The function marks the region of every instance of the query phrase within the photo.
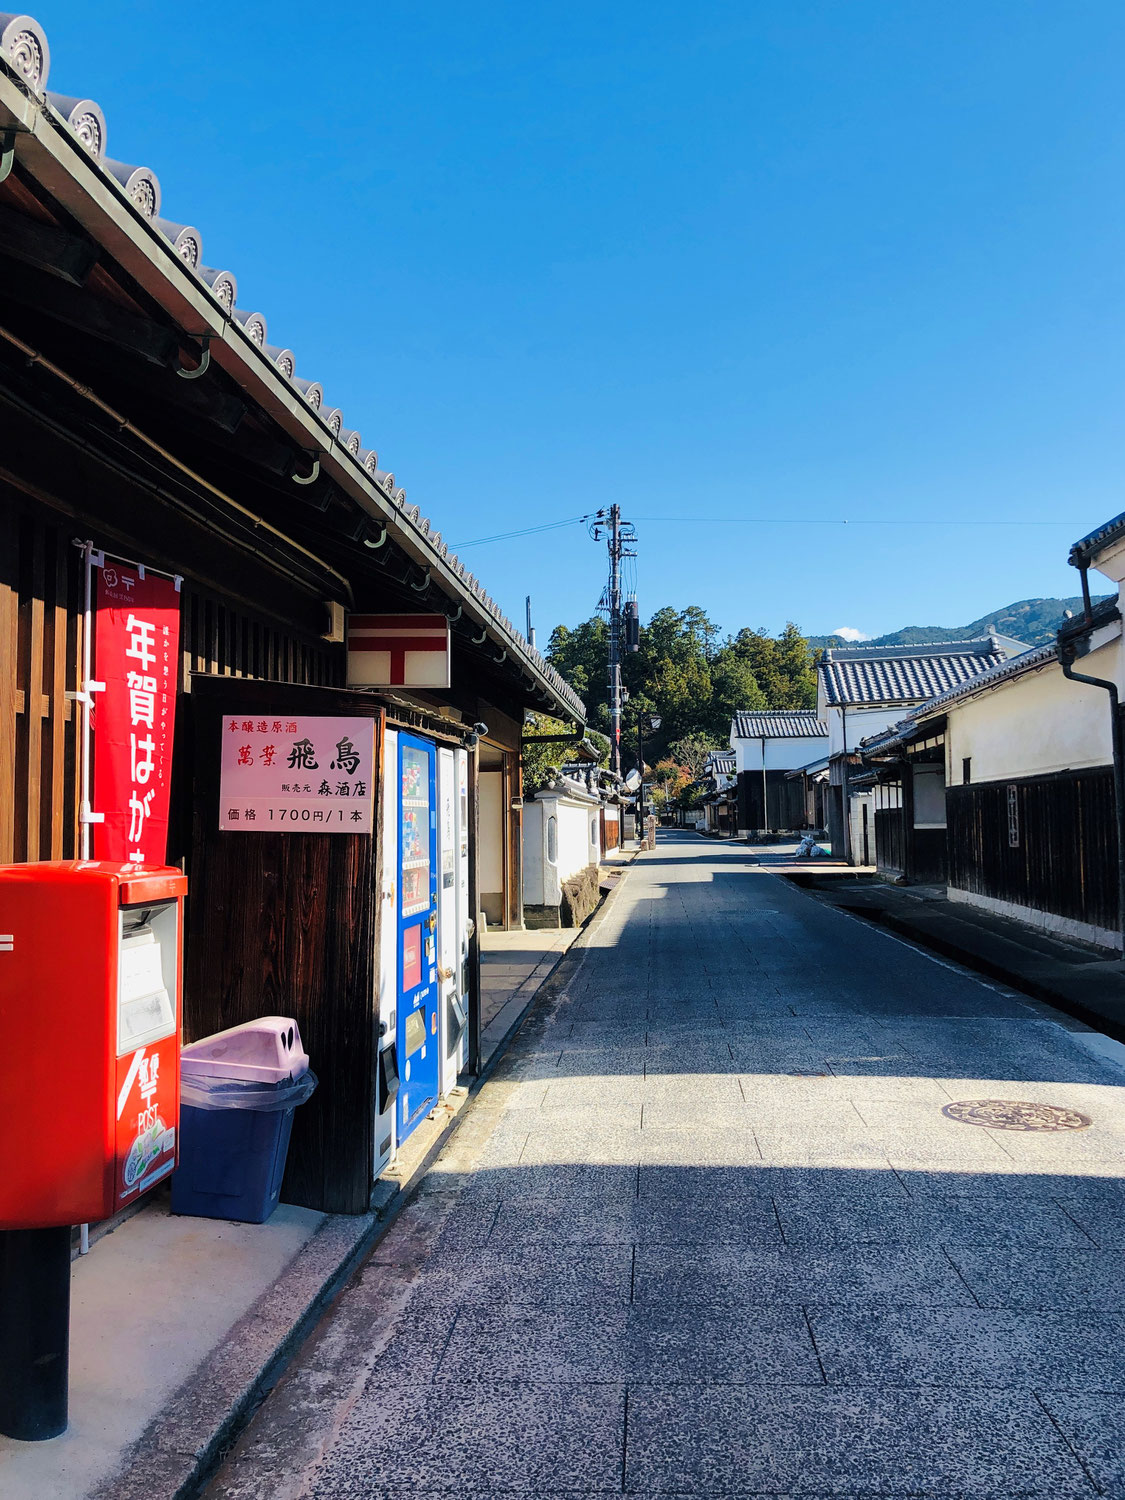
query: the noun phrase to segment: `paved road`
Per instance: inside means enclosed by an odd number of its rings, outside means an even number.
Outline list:
[[[1054,1013],[967,975],[822,904],[754,864],[746,850],[670,833],[632,868],[604,916],[564,962],[565,990],[538,1008],[446,1154],[294,1371],[267,1404],[212,1490],[213,1500],[355,1497],[689,1495],[1125,1496],[1125,1073]],[[1090,1128],[1045,1133],[986,1128],[949,1119],[942,1106],[985,1098],[1052,1104],[1087,1114]]]

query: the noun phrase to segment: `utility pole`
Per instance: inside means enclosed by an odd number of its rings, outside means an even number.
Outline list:
[[[610,769],[619,776],[621,772],[621,726],[623,701],[621,665],[624,632],[621,581],[621,562],[624,557],[636,557],[636,552],[627,545],[637,540],[632,523],[621,521],[620,505],[614,504],[597,513],[592,533],[595,538],[607,537],[610,565],[609,578],[599,609],[606,614],[609,629],[608,692],[611,737]],[[630,650],[637,647],[630,641]]]
[[[526,606],[526,639],[533,650],[536,649],[536,640],[534,627],[532,621],[532,615],[531,596],[527,595],[525,600]]]
[[[622,711],[621,686],[620,639],[621,614],[620,573],[621,544],[620,537],[620,507],[614,503],[610,509],[609,647],[608,682],[611,737],[611,769],[619,775],[621,768],[621,717]]]

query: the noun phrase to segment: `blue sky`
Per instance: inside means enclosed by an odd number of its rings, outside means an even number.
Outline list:
[[[1125,117],[1120,107],[1125,8],[1118,0],[887,0],[569,3],[289,4],[98,5],[36,0],[52,49],[51,87],[96,98],[107,114],[110,154],[158,172],[167,216],[200,228],[207,261],[237,274],[240,306],[265,312],[273,341],[287,343],[452,543],[590,512],[615,500],[638,522],[640,610],[699,602],[726,628],[797,620],[810,633],[848,625],[872,635],[910,623],[956,625],[1017,598],[1075,591],[1068,543],[1123,508],[1125,453]],[[531,592],[539,631],[589,615],[602,585],[605,553],[580,526],[464,550],[464,558],[515,620]]]

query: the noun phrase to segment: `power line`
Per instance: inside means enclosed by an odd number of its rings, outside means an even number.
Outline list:
[[[897,527],[1073,527],[1076,523],[1070,521],[1025,518],[1013,519],[852,518],[793,517],[702,516],[694,515],[643,515],[636,518],[645,522],[714,525],[739,525]],[[519,538],[590,521],[593,515],[588,514],[451,544],[455,551],[499,541]]]
[[[466,548],[543,532],[585,522],[591,518],[587,515],[571,517],[535,526],[456,543],[450,544],[454,551],[460,551]]]
[[[741,517],[737,516],[717,517],[664,515],[660,516],[637,516],[639,521],[689,523],[712,525],[747,524],[756,525],[871,526],[920,526],[945,527],[968,526],[1054,526],[1073,527],[1076,523],[1070,521],[1029,519],[977,519],[879,518],[864,519],[801,517]]]

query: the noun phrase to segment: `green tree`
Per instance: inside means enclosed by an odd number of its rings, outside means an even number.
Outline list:
[[[711,668],[712,682],[712,704],[708,728],[724,745],[729,743],[731,724],[735,713],[741,710],[765,710],[769,704],[748,661],[728,646],[722,650]]]
[[[693,780],[702,775],[708,756],[713,750],[721,748],[725,741],[720,742],[715,735],[700,731],[689,734],[672,743],[669,748],[670,754],[677,763],[687,768]]]
[[[586,705],[590,723],[608,730],[608,690],[607,686],[609,633],[606,622],[595,616],[572,628],[560,624],[552,631],[546,654],[547,659],[577,692]]]
[[[663,719],[659,731],[645,731],[645,758],[655,761],[666,755],[671,745],[699,735],[718,745],[727,744],[732,717],[738,710],[803,709],[815,706],[815,655],[795,624],[790,622],[776,638],[763,629],[743,627],[732,637],[721,641],[719,629],[702,607],[691,604],[683,609],[660,607],[640,630],[638,651],[623,657],[622,676],[627,695],[622,724],[623,764],[635,764],[638,716],[656,713]],[[551,635],[547,657],[585,700],[591,724],[606,732],[609,728],[607,679],[608,627],[602,619],[594,617],[572,628],[560,624]]]
[[[789,684],[793,702],[789,706],[801,709],[814,709],[816,705],[817,684],[815,666],[817,656],[793,622],[788,622],[778,640],[779,664],[782,676]]]
[[[526,718],[523,734],[533,741],[523,743],[521,757],[523,794],[530,796],[545,787],[552,776],[553,770],[562,764],[577,758],[578,744],[553,743],[539,744],[533,742],[535,736],[555,736],[574,735],[577,726],[571,721],[563,721],[541,713],[529,713]],[[587,728],[584,740],[599,752],[599,764],[606,767],[609,763],[609,738]]]

